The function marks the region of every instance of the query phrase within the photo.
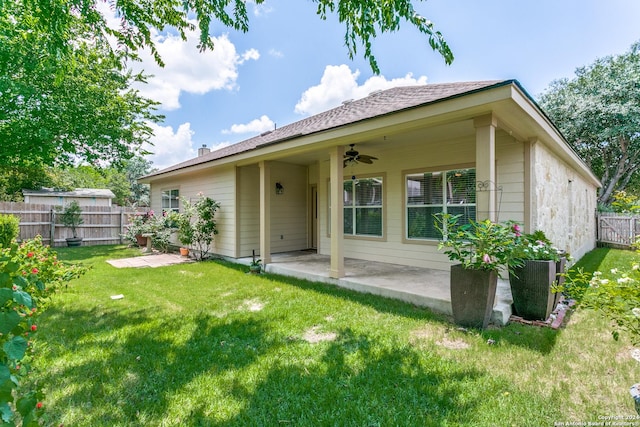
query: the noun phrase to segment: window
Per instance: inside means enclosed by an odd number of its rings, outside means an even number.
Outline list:
[[[416,173],[406,175],[406,233],[408,239],[441,239],[442,235],[435,226],[434,214],[441,213],[448,213],[452,215],[462,215],[459,223],[464,224],[471,220],[475,220],[476,214],[476,184],[475,169],[456,169],[456,170]]]
[[[344,181],[343,185],[344,221],[344,235],[371,236],[382,237],[382,177],[376,177],[374,178],[368,178]]]
[[[175,189],[171,190],[162,190],[162,208],[163,212],[173,211],[178,212],[179,210],[179,189]]]

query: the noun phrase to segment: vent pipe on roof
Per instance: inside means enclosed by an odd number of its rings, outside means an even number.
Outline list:
[[[198,149],[198,157],[202,156],[206,154],[210,153],[211,150],[205,145],[204,143],[202,147]]]

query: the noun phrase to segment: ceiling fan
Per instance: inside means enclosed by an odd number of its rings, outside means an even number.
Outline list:
[[[353,148],[355,144],[350,144],[350,148],[344,154],[344,158],[343,163],[345,167],[356,164],[360,162],[368,164],[372,164],[374,160],[378,160],[377,158],[372,156],[361,154]]]

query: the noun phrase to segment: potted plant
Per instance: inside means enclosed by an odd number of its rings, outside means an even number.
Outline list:
[[[219,208],[220,204],[209,197],[204,196],[202,193],[198,193],[199,198],[196,202],[192,203],[185,198],[182,198],[183,211],[183,217],[188,218],[191,231],[190,237],[196,259],[201,260],[205,259],[208,255],[210,250],[210,246],[213,241],[216,234],[218,234],[217,223],[215,217],[216,212]]]
[[[182,246],[180,248],[180,254],[185,257],[189,255],[189,248],[193,243],[195,230],[191,220],[192,214],[193,214],[192,210],[183,213],[173,212],[169,214],[169,221],[173,223],[177,228],[177,237]]]
[[[83,239],[77,236],[77,227],[83,223],[82,210],[77,201],[70,201],[62,210],[60,214],[60,219],[63,226],[71,228],[72,237],[66,238],[67,246],[80,246]]]
[[[123,235],[123,237],[140,247],[145,247],[147,244],[148,235],[151,235],[153,231],[153,223],[155,219],[155,215],[153,210],[141,213],[136,213],[129,217],[129,224],[126,231]]]
[[[513,301],[514,310],[517,315],[529,320],[547,320],[558,301],[560,294],[552,291],[554,284],[558,278],[565,279],[563,274],[566,261],[566,255],[554,247],[542,231],[538,230],[531,234],[517,235],[515,256],[522,261],[510,271],[509,278]]]
[[[461,215],[437,214],[435,225],[444,237],[437,248],[445,248],[444,253],[448,255],[449,259],[458,263],[451,266],[450,285],[452,312],[455,323],[463,326],[483,329],[487,327],[492,315],[499,272],[504,269],[510,270],[519,262],[512,257],[516,237],[511,223],[496,223],[489,220],[479,221],[470,220],[467,224],[459,225],[458,222]]]
[[[250,266],[250,273],[254,274],[258,274],[261,273],[262,269],[262,264],[261,259],[257,259],[255,254],[255,250],[253,250],[252,256],[252,260],[249,266]]]

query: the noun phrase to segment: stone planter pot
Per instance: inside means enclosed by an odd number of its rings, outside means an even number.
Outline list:
[[[551,287],[556,278],[557,268],[555,261],[539,260],[526,260],[522,267],[514,268],[509,276],[514,308],[517,315],[528,320],[547,320],[553,310],[557,294],[551,293]]]
[[[466,327],[479,328],[485,329],[488,325],[492,315],[496,292],[498,275],[496,271],[490,271],[469,269],[465,269],[461,264],[451,266],[450,283],[451,300],[453,317],[456,324]]]

